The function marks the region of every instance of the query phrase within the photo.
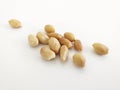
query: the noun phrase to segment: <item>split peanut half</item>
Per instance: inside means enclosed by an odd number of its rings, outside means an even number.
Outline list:
[[[51,37],[48,42],[48,44],[51,50],[53,50],[56,54],[59,53],[59,50],[61,46],[59,42],[56,38],[52,37]]]
[[[45,47],[45,46],[41,48],[40,51],[41,56],[46,60],[50,61],[51,60],[55,58],[56,56],[54,51],[52,51],[49,47]]]
[[[62,45],[60,49],[60,57],[61,61],[65,62],[68,58],[69,52],[68,47],[66,45]]]

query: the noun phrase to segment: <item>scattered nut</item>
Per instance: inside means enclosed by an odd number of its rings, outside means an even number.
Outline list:
[[[62,45],[66,45],[69,49],[70,48],[73,46],[71,42],[67,39],[63,37],[59,39],[59,41]]]
[[[84,67],[85,65],[85,59],[83,55],[79,53],[77,53],[73,55],[73,61],[76,66],[80,67]]]
[[[108,47],[103,44],[99,43],[95,43],[91,46],[93,46],[94,50],[97,54],[102,55],[108,54],[108,49],[109,51]]]
[[[54,38],[58,39],[62,38],[62,35],[57,33],[48,33],[47,35],[50,37],[56,37]]]
[[[38,41],[37,37],[31,34],[28,36],[28,41],[30,45],[30,46],[35,47],[39,45],[39,41]]]
[[[61,61],[65,62],[67,60],[69,53],[68,47],[66,45],[62,45],[60,49],[60,57]]]
[[[54,33],[55,32],[55,28],[51,25],[45,25],[45,27],[44,28],[47,33]]]
[[[37,35],[37,37],[40,43],[44,44],[48,44],[49,37],[44,33],[42,32],[38,32]]]
[[[51,37],[48,42],[50,49],[52,50],[57,54],[59,52],[60,46],[61,46],[59,42],[56,38],[52,37]]]
[[[60,34],[59,33],[55,33],[55,28],[51,25],[45,25],[44,29],[47,34],[46,34],[42,32],[38,32],[36,36],[35,36],[31,34],[28,37],[28,41],[30,45],[30,46],[34,47],[38,46],[39,43],[44,44],[46,44],[50,46],[48,47],[43,47],[40,49],[40,53],[41,57],[48,61],[52,60],[53,59],[59,54],[60,56],[60,60],[63,62],[67,61],[69,54],[69,48],[72,48],[73,46],[73,42],[74,44],[74,49],[78,51],[82,51],[83,47],[81,41],[77,39],[76,40],[74,34],[70,32],[66,32],[64,33],[64,37]],[[80,53],[75,53],[72,58],[73,58],[73,63],[78,67],[79,67],[83,68],[85,65],[86,61],[84,56]],[[93,47],[95,52],[100,55],[104,55],[108,53],[108,47],[103,44],[99,43],[93,43]],[[12,19],[12,20],[9,21],[10,25],[14,28],[17,28],[21,26],[21,23],[17,20]]]
[[[75,40],[74,42],[74,46],[75,50],[80,51],[81,51],[83,47],[82,48],[82,44],[80,40]]]
[[[41,55],[44,59],[49,61],[50,60],[54,59],[56,57],[55,53],[51,50],[49,50],[51,49],[47,47],[43,47],[40,49],[40,53]]]
[[[11,27],[14,28],[20,28],[21,26],[21,22],[20,21],[15,19],[12,19],[8,21]]]
[[[73,33],[69,32],[65,32],[64,35],[64,37],[71,41],[72,43],[75,39],[75,37]]]

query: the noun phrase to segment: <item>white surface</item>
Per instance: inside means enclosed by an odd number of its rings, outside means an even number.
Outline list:
[[[120,0],[0,0],[0,90],[75,90],[104,90],[108,89],[111,90],[120,90],[120,49]],[[72,57],[74,50],[70,52],[69,60],[64,64],[61,63],[59,59],[49,62],[42,60],[39,51],[41,46],[36,48],[32,48],[28,45],[27,38],[28,34],[35,34],[39,31],[43,31],[44,24],[51,24],[55,26],[57,32],[62,34],[67,31],[73,32],[77,38],[81,40],[84,46],[83,54],[86,58],[86,66],[83,70],[75,67],[72,62]],[[91,46],[92,42],[101,42],[107,45],[110,49],[109,54],[105,56],[100,56],[95,54]],[[8,20],[12,18],[19,19],[22,23],[23,28],[17,29],[12,29],[8,24]]]

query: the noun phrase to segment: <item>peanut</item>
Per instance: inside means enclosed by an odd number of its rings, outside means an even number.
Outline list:
[[[73,33],[69,32],[65,32],[64,35],[64,37],[71,41],[71,42],[75,40],[75,37]]]
[[[44,28],[47,33],[54,33],[55,32],[55,28],[51,25],[45,25],[45,27]]]
[[[83,55],[79,53],[77,53],[73,55],[73,61],[76,66],[80,67],[84,67],[85,65],[85,59]]]
[[[93,45],[92,45],[94,49],[94,50],[97,54],[102,55],[108,54],[109,49],[108,48],[108,47],[103,44],[99,43],[93,43]]]
[[[62,35],[57,33],[48,33],[47,35],[50,37],[56,37],[54,38],[58,39],[62,38]]]
[[[74,46],[75,50],[80,51],[81,51],[83,47],[82,48],[82,44],[80,40],[75,40],[74,42]]]
[[[62,45],[60,49],[60,57],[61,61],[65,62],[67,60],[69,53],[68,47],[66,45]]]
[[[8,21],[8,22],[12,28],[20,28],[21,26],[21,22],[20,21],[15,19],[12,19]]]
[[[49,37],[44,33],[42,32],[38,32],[37,35],[37,37],[40,43],[44,44],[48,44]]]
[[[28,41],[30,45],[30,46],[34,47],[38,46],[39,42],[36,36],[32,35],[31,33],[28,37]]]
[[[59,42],[56,38],[52,37],[51,37],[48,42],[50,49],[52,50],[57,54],[59,52],[60,46],[61,46]]]
[[[56,57],[55,53],[51,50],[49,50],[51,49],[47,47],[43,47],[40,49],[40,53],[41,55],[44,59],[49,61],[50,60],[54,59]]]
[[[67,39],[63,37],[59,39],[59,41],[62,45],[66,45],[69,49],[70,48],[73,46],[71,42]]]

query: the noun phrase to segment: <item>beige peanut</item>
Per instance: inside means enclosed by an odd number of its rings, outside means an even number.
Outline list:
[[[30,45],[30,46],[35,47],[39,45],[39,42],[37,37],[31,34],[28,36],[28,41]]]
[[[69,32],[65,32],[64,35],[64,37],[71,41],[71,42],[75,40],[75,37],[73,33]]]
[[[81,51],[83,47],[81,41],[79,40],[75,40],[74,42],[74,46],[75,50],[80,51]]]
[[[68,58],[69,52],[68,47],[66,45],[62,45],[60,49],[60,57],[61,61],[65,62]]]
[[[84,67],[85,65],[85,61],[86,61],[84,57],[81,53],[77,53],[73,55],[73,61],[76,66],[80,67]]]
[[[58,39],[62,38],[62,35],[57,33],[48,33],[47,35],[50,37],[56,37],[54,38]]]
[[[59,52],[60,46],[61,46],[59,42],[56,38],[52,37],[51,37],[48,42],[50,49],[52,50],[57,54]]]
[[[45,25],[45,27],[44,28],[47,33],[54,33],[55,32],[55,28],[51,25]]]
[[[37,35],[37,37],[40,43],[44,44],[48,44],[49,37],[44,33],[42,32],[38,32]]]
[[[59,41],[62,45],[66,45],[69,49],[70,48],[74,45],[71,44],[73,43],[71,42],[67,39],[63,37],[59,39]]]
[[[51,51],[49,47],[45,47],[45,46],[41,48],[40,51],[41,56],[46,60],[48,60],[48,61],[53,59],[57,56],[55,54],[52,50]]]
[[[20,21],[15,19],[12,19],[8,21],[11,27],[14,28],[20,28],[21,26],[21,22]]]
[[[94,50],[97,54],[102,55],[108,54],[109,49],[108,48],[107,46],[101,43],[93,43],[93,45],[92,45],[94,49]]]

